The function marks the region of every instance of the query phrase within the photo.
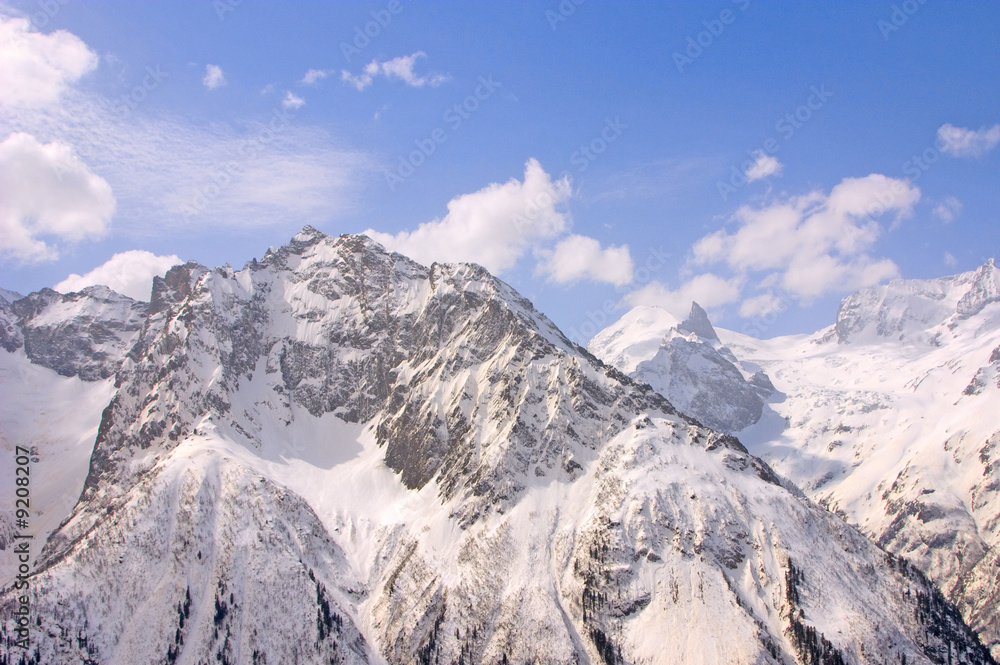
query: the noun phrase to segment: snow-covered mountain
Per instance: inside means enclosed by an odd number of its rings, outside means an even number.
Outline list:
[[[665,397],[681,411],[694,417],[704,424],[719,431],[730,432],[741,430],[759,420],[765,403],[774,390],[767,375],[749,363],[738,360],[720,340],[706,313],[697,303],[693,303],[689,316],[681,323],[673,323],[669,314],[660,308],[645,306],[635,308],[616,324],[595,336],[587,348],[595,355],[605,360],[632,377],[648,384]],[[637,338],[642,339],[639,343],[627,342]]]
[[[844,299],[834,325],[815,334],[759,340],[720,329],[717,335],[742,362],[763,368],[777,389],[758,422],[736,434],[748,448],[815,500],[857,525],[880,545],[924,571],[958,605],[967,621],[1000,657],[1000,409],[1000,272],[992,259],[975,271],[935,280],[902,280],[860,291]],[[594,340],[615,336],[614,351],[590,348],[624,370],[620,358],[649,350],[650,329],[632,325],[630,315]]]
[[[849,662],[986,663],[991,659],[954,609],[920,572],[884,552],[839,518],[782,486],[771,470],[734,439],[681,416],[665,398],[573,345],[522,297],[475,264],[419,265],[362,236],[329,237],[307,227],[288,244],[241,269],[178,265],[156,282],[141,332],[119,366],[116,391],[103,413],[78,504],[46,543],[30,581],[37,662],[54,663],[508,663],[845,663]],[[6,634],[15,597],[7,585],[0,599]],[[19,653],[4,641],[0,654],[13,660]]]
[[[114,377],[127,351],[137,338],[146,317],[147,306],[99,286],[64,296],[48,289],[25,297],[10,291],[0,290],[0,378],[0,443],[6,460],[14,460],[15,444],[31,449],[34,473],[30,478],[31,532],[42,542],[69,514],[79,497],[102,413],[114,392]],[[16,529],[13,515],[16,489],[13,464],[0,464],[0,499],[4,508],[0,515],[0,551],[7,550],[0,558],[0,586],[10,583],[16,571],[16,558],[7,555]]]

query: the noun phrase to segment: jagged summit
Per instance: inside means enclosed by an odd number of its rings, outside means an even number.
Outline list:
[[[708,316],[704,309],[696,302],[692,302],[691,309],[686,319],[678,325],[678,331],[688,334],[692,333],[704,340],[711,341],[718,341],[719,339],[713,326],[710,321]]]
[[[640,381],[647,383],[664,396],[682,412],[715,429],[730,433],[739,431],[756,422],[761,417],[763,406],[774,390],[769,377],[758,368],[742,364],[728,347],[721,342],[706,312],[693,301],[688,317],[679,323],[659,308],[636,308],[625,315],[618,322],[594,337],[589,346],[593,354]],[[667,320],[673,324],[665,332],[656,328]]]

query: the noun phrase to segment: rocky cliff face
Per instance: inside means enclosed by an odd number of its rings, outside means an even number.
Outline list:
[[[119,369],[117,393],[105,408],[79,503],[44,548],[31,582],[40,663],[483,662],[624,663],[989,662],[989,657],[955,612],[920,574],[886,554],[841,520],[781,487],[771,470],[736,441],[678,413],[667,399],[577,348],[512,289],[476,265],[419,265],[359,235],[332,238],[307,228],[287,245],[238,271],[187,264],[157,280],[141,333]],[[8,589],[0,599],[5,617],[14,600]]]
[[[119,294],[103,286],[93,286],[76,293],[62,295],[48,288],[12,302],[0,301],[0,345],[9,353],[23,347],[31,362],[48,368],[63,376],[77,376],[85,381],[103,380],[114,375],[122,359],[141,328],[146,316],[147,304]]]
[[[648,329],[639,328],[629,316],[594,338],[589,347],[596,356],[617,362],[616,367],[636,379],[648,384],[665,397],[682,412],[690,415],[709,427],[725,432],[739,431],[756,422],[761,416],[764,404],[774,391],[767,374],[738,360],[720,340],[705,311],[696,303],[692,303],[691,312],[685,320],[667,330],[650,357],[644,358],[641,347],[648,347]],[[615,354],[612,348],[626,339],[634,340],[628,353]],[[634,367],[627,360],[635,360]]]
[[[922,339],[933,343],[942,332],[941,327],[953,328],[965,320],[981,312],[986,306],[1000,301],[1000,270],[996,267],[994,259],[990,259],[976,271],[938,279],[926,280],[896,280],[886,285],[867,288],[844,299],[839,309],[835,328],[837,337],[841,343],[872,341],[878,342],[890,337],[899,341]]]

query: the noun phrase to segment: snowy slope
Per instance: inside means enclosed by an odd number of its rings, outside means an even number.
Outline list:
[[[419,265],[361,236],[327,237],[307,227],[287,245],[238,271],[187,264],[156,280],[142,335],[119,369],[119,389],[102,418],[81,500],[45,548],[31,581],[39,619],[39,658],[46,663],[524,662],[593,663],[990,662],[957,614],[919,573],[886,554],[837,517],[785,489],[737,440],[707,429],[677,413],[669,401],[578,349],[517,293],[476,265]],[[0,597],[3,617],[13,601],[9,592]]]
[[[991,259],[977,271],[935,280],[902,280],[858,292],[843,301],[835,325],[814,335],[758,340],[720,329],[719,336],[740,360],[762,366],[777,389],[759,422],[736,434],[748,448],[817,501],[854,523],[885,549],[904,557],[929,575],[959,607],[967,620],[1000,656],[1000,440],[1000,416],[996,406],[1000,390],[1000,273]],[[643,348],[649,341],[642,330],[617,329],[620,348]]]
[[[0,394],[0,447],[5,460],[14,461],[15,445],[30,449],[30,515],[28,529],[16,529],[14,463],[0,464],[0,550],[8,550],[13,533],[31,534],[35,540],[35,555],[48,536],[69,514],[81,493],[101,415],[114,392],[113,375],[138,333],[146,314],[146,306],[103,287],[92,287],[79,293],[62,295],[48,289],[26,297],[0,289]],[[0,562],[0,584],[7,585],[15,575],[15,558],[5,555]]]

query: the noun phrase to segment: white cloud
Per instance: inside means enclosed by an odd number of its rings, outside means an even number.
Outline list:
[[[37,261],[57,258],[58,250],[53,241],[76,241],[103,235],[107,230],[116,207],[116,201],[108,182],[91,172],[67,144],[55,142],[42,144],[32,135],[15,132],[0,143],[0,251],[26,261]]]
[[[72,274],[52,288],[61,293],[76,292],[93,285],[104,285],[119,293],[136,300],[149,301],[153,276],[163,276],[170,267],[184,262],[177,255],[159,256],[144,250],[130,250],[120,253],[116,253],[106,262],[83,275]]]
[[[933,209],[933,213],[942,221],[947,224],[955,220],[960,213],[963,207],[960,201],[954,197],[947,197],[944,201]]]
[[[877,219],[889,215],[895,223],[912,214],[913,207],[920,197],[920,190],[907,181],[873,174],[863,178],[847,178],[833,188],[828,196],[818,192],[789,198],[758,208],[743,205],[733,216],[739,227],[735,232],[721,230],[703,237],[693,247],[692,265],[723,263],[739,274],[755,271],[774,271],[764,280],[768,284],[777,285],[806,302],[829,292],[853,290],[896,276],[899,270],[891,260],[874,258],[869,253],[882,231]]]
[[[748,182],[753,182],[767,177],[773,175],[781,173],[783,166],[776,157],[772,155],[768,155],[763,151],[758,151],[756,160],[752,166],[746,171],[746,175]]]
[[[757,317],[761,317],[780,312],[788,308],[789,304],[785,300],[771,292],[748,298],[741,303],[739,311],[739,315],[746,318]]]
[[[375,77],[382,76],[391,79],[397,79],[412,87],[422,87],[426,85],[435,87],[448,80],[447,75],[435,74],[428,76],[417,76],[413,70],[417,58],[426,57],[425,52],[419,51],[407,56],[402,56],[386,61],[381,62],[374,60],[367,64],[359,75],[354,75],[343,69],[341,75],[342,80],[351,84],[360,92],[371,85]],[[307,75],[311,73],[317,70],[310,70]]]
[[[287,109],[297,109],[305,104],[305,100],[289,91],[286,91],[286,95],[282,101],[282,106]]]
[[[684,319],[690,311],[692,301],[696,302],[704,308],[710,309],[738,301],[740,297],[741,287],[740,279],[735,277],[727,279],[712,273],[704,273],[694,277],[675,290],[655,280],[641,288],[631,292],[625,296],[625,300],[630,306],[651,305],[662,307],[679,319]]]
[[[946,266],[951,267],[955,267],[957,264],[957,260],[951,253],[946,251],[944,254],[943,261]]]
[[[309,69],[303,77],[300,83],[307,85],[312,85],[321,80],[326,78],[335,72],[335,70],[331,70]]]
[[[550,280],[560,283],[572,283],[584,279],[597,282],[606,282],[619,286],[627,285],[632,281],[634,268],[628,246],[614,246],[603,249],[596,239],[574,234],[559,241],[554,249],[541,252],[542,259],[538,266],[538,272],[547,274]]]
[[[950,124],[946,124],[938,129],[937,136],[943,151],[957,157],[975,157],[983,155],[995,148],[1000,142],[1000,123],[989,128],[985,127],[977,130],[956,127]]]
[[[533,158],[526,163],[523,182],[513,179],[503,184],[492,184],[476,192],[454,198],[448,204],[448,213],[444,218],[421,224],[415,231],[404,231],[395,235],[369,230],[364,232],[393,251],[398,251],[420,262],[477,262],[492,272],[499,273],[514,266],[517,260],[531,248],[533,242],[558,236],[568,228],[566,216],[556,208],[570,196],[571,189],[567,178],[554,181]]]
[[[164,114],[148,115],[140,105],[132,113],[121,115],[104,100],[72,90],[64,95],[63,103],[35,110],[0,108],[0,129],[30,133],[43,142],[57,142],[75,146],[92,170],[108,180],[117,200],[116,231],[135,235],[185,233],[191,226],[225,228],[247,232],[263,227],[298,229],[304,224],[322,225],[356,202],[365,178],[376,166],[366,153],[336,148],[327,131],[294,122],[292,112],[279,104],[269,113],[225,123],[197,125],[186,119]]]
[[[216,65],[209,64],[206,68],[206,72],[202,82],[209,90],[213,90],[227,83],[222,69]]]
[[[98,66],[98,57],[85,43],[73,34],[60,30],[47,34],[32,32],[28,20],[23,18],[10,18],[0,15],[0,104],[28,107],[40,106],[57,101],[67,87]]]

